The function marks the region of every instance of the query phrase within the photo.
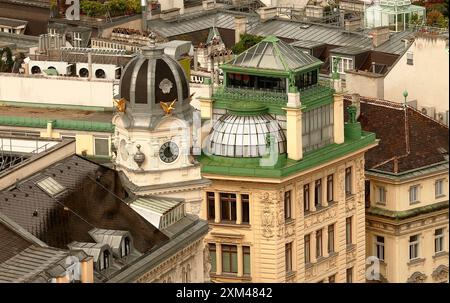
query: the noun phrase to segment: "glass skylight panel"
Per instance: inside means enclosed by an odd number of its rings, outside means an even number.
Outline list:
[[[38,186],[48,194],[51,196],[55,196],[57,195],[66,189],[66,188],[59,183],[54,179],[51,177],[47,177],[42,180],[38,182],[37,183]]]

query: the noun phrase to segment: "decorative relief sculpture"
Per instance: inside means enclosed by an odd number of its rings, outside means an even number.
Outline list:
[[[209,245],[207,244],[206,243],[203,251],[204,257],[204,280],[205,282],[209,282],[210,280],[210,274],[211,268],[212,268],[210,255],[209,250]]]
[[[424,273],[418,272],[414,272],[410,277],[409,279],[408,277],[407,283],[421,283],[425,282],[425,281],[427,277]]]
[[[271,209],[271,205],[273,204],[273,200],[270,196],[268,192],[264,192],[262,193],[261,193],[259,198],[262,205],[263,205],[262,214],[262,233],[265,238],[269,238],[273,237],[273,230],[274,226],[272,210]]]
[[[173,85],[173,84],[169,79],[165,78],[160,82],[159,87],[162,91],[165,94],[169,94],[171,89],[172,89]]]

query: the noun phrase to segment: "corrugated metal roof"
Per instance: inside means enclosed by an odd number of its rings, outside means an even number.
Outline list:
[[[307,48],[309,49],[320,46],[326,44],[322,42],[321,42],[305,40],[297,40],[299,41],[295,41],[291,43],[290,44],[290,45],[301,48]]]
[[[344,46],[342,47],[338,47],[331,50],[330,51],[331,53],[335,53],[353,55],[360,54],[369,50],[370,49],[364,48],[354,47],[348,46]]]
[[[163,215],[165,214],[177,206],[182,203],[182,201],[174,200],[174,199],[155,197],[139,197],[131,203],[131,204],[135,206],[139,206],[146,209],[158,214]]]
[[[226,64],[230,65],[249,68],[266,69],[284,71],[290,71],[297,70],[303,67],[320,62],[317,58],[303,52],[297,48],[284,42],[273,36],[269,36],[256,45],[255,45],[237,56]]]
[[[34,246],[31,246],[20,253],[1,264],[0,265],[0,282],[26,282],[45,271],[49,270],[60,261],[68,256],[68,252],[54,249]]]

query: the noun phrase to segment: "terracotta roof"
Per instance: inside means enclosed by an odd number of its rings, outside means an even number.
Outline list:
[[[156,245],[162,244],[168,238],[130,208],[124,201],[128,196],[118,176],[117,172],[74,155],[52,165],[27,179],[20,182],[14,187],[4,190],[0,194],[0,211],[23,228],[50,246],[67,250],[67,245],[73,241],[84,242],[93,242],[88,232],[94,228],[129,231],[133,238],[136,249],[142,253],[148,251]],[[51,177],[66,189],[53,197],[35,184],[46,177]]]
[[[365,155],[366,169],[375,169],[390,173],[399,173],[448,161],[449,137],[449,127],[423,114],[419,111],[409,106],[405,108],[403,104],[382,100],[360,97],[360,115],[358,120],[361,124],[364,131],[373,132],[380,141],[378,146],[369,150]],[[344,100],[346,109],[351,103],[352,97],[349,94]],[[347,111],[345,111],[345,118],[347,122]]]

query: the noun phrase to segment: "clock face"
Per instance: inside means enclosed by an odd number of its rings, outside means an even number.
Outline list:
[[[159,156],[162,161],[166,163],[171,163],[175,161],[178,158],[179,154],[179,149],[176,143],[170,141],[161,145],[159,152]]]

